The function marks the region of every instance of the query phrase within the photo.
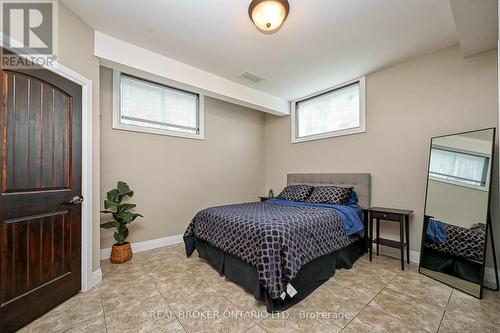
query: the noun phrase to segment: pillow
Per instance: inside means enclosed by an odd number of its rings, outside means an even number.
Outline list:
[[[344,203],[344,205],[349,205],[358,204],[359,201],[358,198],[357,194],[355,190],[353,190],[350,196],[347,201],[347,202]]]
[[[284,190],[277,196],[277,199],[302,202],[306,200],[310,195],[314,188],[313,186],[305,185],[288,185],[290,186],[286,186]]]
[[[353,187],[326,186],[318,186],[320,187],[315,187],[309,198],[305,201],[312,203],[323,203],[340,204],[344,204],[348,202],[350,198],[353,191]]]

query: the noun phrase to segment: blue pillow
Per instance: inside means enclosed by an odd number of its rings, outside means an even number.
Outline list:
[[[351,193],[351,195],[347,201],[344,205],[349,205],[358,204],[359,200],[356,192],[353,190]]]
[[[426,233],[429,238],[433,241],[438,244],[442,244],[446,242],[447,238],[447,230],[446,225],[442,222],[441,221],[430,218],[428,222],[427,230]]]

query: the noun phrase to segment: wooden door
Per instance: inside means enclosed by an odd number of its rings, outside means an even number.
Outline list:
[[[73,197],[81,195],[81,87],[49,71],[32,69],[23,71],[1,70],[1,89],[2,107],[0,117],[0,135],[1,139],[0,162],[1,173],[0,178],[0,332],[9,332],[20,328],[75,294],[81,290],[81,205],[78,199],[71,201]]]

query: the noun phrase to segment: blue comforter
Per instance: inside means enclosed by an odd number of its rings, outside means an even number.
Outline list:
[[[303,203],[273,199],[262,203],[247,203],[207,208],[197,213],[184,234],[184,239],[188,257],[195,251],[194,242],[197,237],[222,250],[239,258],[257,269],[260,282],[266,289],[271,297],[275,299],[284,296],[287,284],[293,280],[301,267],[312,260],[345,247],[359,239],[358,233],[363,232],[362,211],[355,202],[345,206]]]
[[[330,209],[336,212],[339,216],[344,226],[344,230],[346,237],[355,234],[360,234],[360,236],[364,236],[363,213],[361,207],[357,205],[357,197],[356,199],[356,203],[349,203],[345,205],[341,205],[324,203],[320,203],[298,202],[285,200],[275,199],[274,198],[266,201],[266,203],[289,206],[304,207],[312,207]]]

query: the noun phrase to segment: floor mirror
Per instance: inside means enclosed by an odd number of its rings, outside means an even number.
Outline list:
[[[490,237],[494,249],[491,226],[490,209],[489,205],[491,188],[492,168],[495,140],[495,127],[481,130],[460,133],[432,138],[430,148],[426,195],[419,272],[481,299],[483,290],[487,242]],[[493,253],[495,272],[497,272],[496,258]],[[496,278],[498,289],[498,274]]]

